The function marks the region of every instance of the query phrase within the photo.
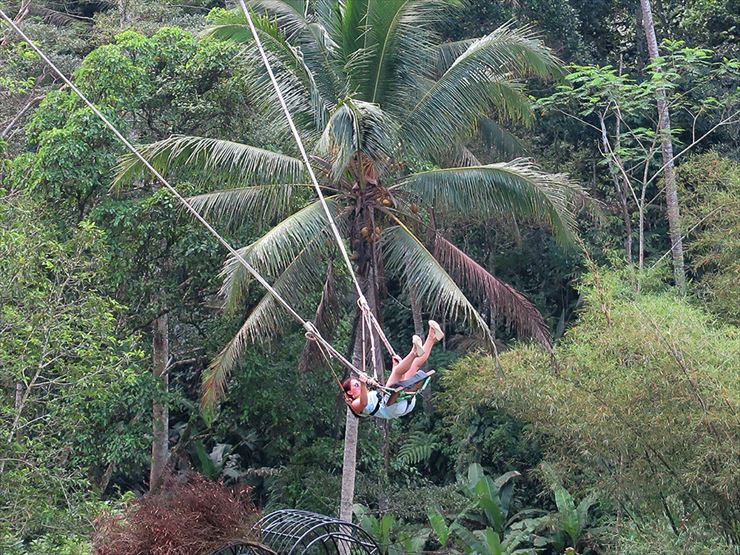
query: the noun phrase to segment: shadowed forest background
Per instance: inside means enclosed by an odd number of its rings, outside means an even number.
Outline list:
[[[385,333],[401,353],[434,317],[447,334],[429,360],[437,375],[411,415],[383,426],[372,418],[359,422],[353,519],[377,540],[384,553],[723,554],[740,552],[740,127],[738,6],[729,0],[537,0],[505,1],[389,0],[372,10],[372,1],[253,0],[259,28],[279,70],[304,141],[327,184],[330,204]],[[332,371],[296,325],[158,182],[142,171],[102,123],[5,23],[0,30],[0,554],[210,553],[229,540],[247,536],[252,520],[279,507],[339,515],[347,412]],[[0,7],[176,186],[348,357],[358,353],[357,298],[306,177],[234,2],[125,0],[94,2],[21,0],[0,2]],[[364,63],[355,44],[386,32],[388,67]],[[378,192],[370,205],[355,205],[354,176]],[[345,18],[336,35],[317,30],[334,12]],[[322,47],[345,56],[315,71]],[[416,34],[399,24],[404,9],[421,22]],[[436,59],[423,73],[420,64],[428,42]],[[657,38],[657,59],[648,41],[651,27]],[[670,128],[659,116],[661,101],[670,115]],[[653,26],[645,25],[645,5],[651,5]],[[349,27],[351,9],[362,15]]]

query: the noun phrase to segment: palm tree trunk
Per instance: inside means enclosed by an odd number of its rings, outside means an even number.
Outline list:
[[[347,409],[345,430],[343,464],[342,470],[341,493],[340,509],[339,518],[344,521],[351,522],[352,520],[355,483],[357,442],[358,436],[358,427],[359,423],[358,418]]]
[[[167,365],[169,357],[168,324],[168,314],[164,313],[154,320],[152,345],[153,351],[153,374],[159,388],[152,404],[152,431],[153,437],[152,442],[150,480],[150,492],[155,492],[159,489],[168,460],[168,409],[167,402],[165,397],[168,391],[169,378]]]
[[[356,468],[356,458],[359,424],[359,420],[347,407],[346,415],[343,460],[342,470],[341,493],[339,516],[340,520],[352,522]],[[362,352],[362,333],[355,333],[355,342],[353,350],[352,362],[357,368],[361,364]]]
[[[676,286],[681,292],[685,292],[686,282],[678,197],[677,193],[670,119],[666,91],[661,88],[656,91],[657,108],[659,117],[658,128],[661,135],[661,145],[664,173],[667,213],[675,282]],[[650,0],[641,0],[642,22],[646,37],[650,61],[654,63],[659,55],[651,7]]]
[[[358,419],[348,408],[346,418],[340,509],[340,519],[352,522],[352,508],[354,500],[355,477],[356,473],[356,457],[358,434]],[[355,244],[359,255],[356,274],[370,308],[377,319],[380,310],[379,287],[378,279],[379,267],[378,254],[373,243],[358,239]],[[356,367],[360,366],[364,349],[369,349],[371,345],[363,343],[362,333],[356,330],[352,362]],[[378,363],[378,378],[382,383],[385,378],[383,368],[380,340],[376,337],[375,344],[376,348],[375,357]],[[359,217],[354,225],[358,228],[362,227],[362,221],[374,222],[372,213],[368,213],[366,221]],[[372,361],[372,356],[365,352],[366,359]],[[354,237],[360,237],[359,230],[355,230]],[[361,314],[355,321],[361,322]]]

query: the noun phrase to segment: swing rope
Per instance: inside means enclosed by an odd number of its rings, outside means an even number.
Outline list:
[[[293,307],[266,281],[264,277],[243,258],[212,226],[143,156],[120,132],[109,120],[63,73],[45,54],[16,24],[1,8],[0,17],[6,21],[9,25],[40,57],[59,77],[110,130],[117,138],[156,178],[207,230],[275,299],[306,331],[306,337],[319,345],[321,351],[327,353],[340,362],[349,370],[366,379],[373,384],[378,383],[362,371],[358,369],[340,353],[327,341],[323,338],[313,322],[303,319]],[[336,230],[324,201],[332,227]],[[346,252],[342,247],[342,251],[346,257]]]
[[[391,357],[397,356],[371,309],[363,292],[352,265],[343,240],[337,228],[326,202],[320,186],[311,165],[302,140],[294,122],[261,41],[249,10],[244,0],[239,0],[239,4],[248,24],[249,28],[278,99],[284,113],[309,175],[323,208],[358,295],[358,304],[362,313],[368,320],[383,342]],[[373,360],[373,364],[377,376],[377,366]],[[373,348],[373,359],[376,353]],[[370,334],[372,342],[372,330]]]

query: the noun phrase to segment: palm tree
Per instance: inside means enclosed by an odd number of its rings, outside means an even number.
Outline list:
[[[313,167],[326,194],[330,211],[352,250],[358,276],[371,306],[377,311],[382,305],[383,275],[398,277],[428,311],[462,322],[491,341],[489,328],[479,310],[489,306],[515,326],[519,336],[532,338],[549,348],[549,334],[540,312],[521,294],[493,276],[442,235],[443,226],[466,220],[513,214],[543,222],[560,238],[568,239],[575,227],[571,203],[580,190],[564,176],[544,173],[522,158],[505,163],[483,164],[463,145],[482,129],[507,136],[496,120],[526,121],[530,103],[520,80],[527,76],[546,78],[558,71],[558,59],[528,29],[518,30],[507,24],[484,37],[444,44],[435,30],[455,0],[252,0],[257,28],[289,107],[311,149]],[[327,220],[319,202],[304,192],[310,186],[300,159],[230,141],[188,136],[175,136],[144,147],[144,155],[163,171],[192,169],[221,179],[232,186],[191,199],[198,209],[231,225],[278,222],[266,234],[238,251],[242,257],[273,280],[275,289],[291,303],[302,308],[312,292],[324,291],[315,319],[328,335],[337,280],[330,268],[333,248]],[[275,337],[286,329],[281,307],[267,294],[248,315],[240,330],[217,357],[204,378],[203,403],[212,405],[222,394],[227,380],[246,344]],[[274,93],[261,68],[243,13],[222,11],[215,15],[211,36],[244,43],[244,53],[255,68],[255,96],[271,114],[274,127],[288,126],[279,115]],[[223,292],[230,307],[241,307],[250,279],[244,269],[233,256],[223,266]],[[345,468],[342,517],[350,516],[355,468]],[[118,177],[127,178],[141,169],[134,159],[124,161]],[[355,440],[345,441],[346,460],[354,461]],[[356,420],[347,418],[347,438],[356,437]]]

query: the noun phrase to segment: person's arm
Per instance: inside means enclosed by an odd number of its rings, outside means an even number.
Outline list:
[[[357,378],[360,382],[361,387],[360,396],[351,402],[351,408],[356,414],[360,414],[368,404],[368,391],[366,385],[366,381],[363,377]]]

